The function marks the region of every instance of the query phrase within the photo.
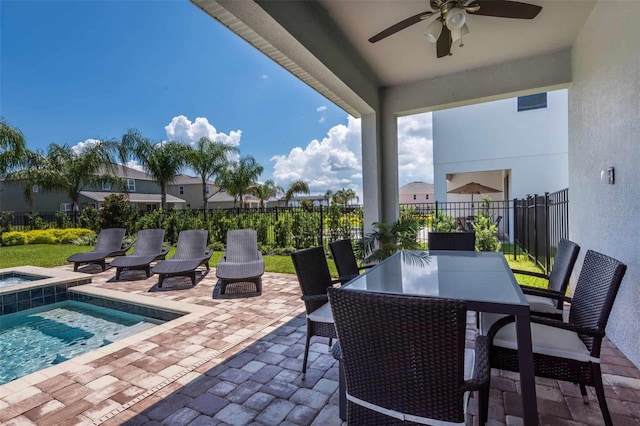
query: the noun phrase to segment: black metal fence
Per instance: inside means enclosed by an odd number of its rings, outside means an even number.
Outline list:
[[[514,199],[513,203],[515,216],[514,229],[515,243],[519,246],[538,264],[548,273],[551,269],[560,238],[569,238],[568,189],[564,189],[559,191],[542,195],[534,195],[521,199]]]

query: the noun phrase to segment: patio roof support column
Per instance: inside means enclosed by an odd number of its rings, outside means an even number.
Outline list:
[[[384,101],[382,101],[382,107],[383,113],[381,123],[381,161],[380,165],[381,197],[380,201],[382,210],[381,220],[386,223],[391,223],[398,219],[399,215],[399,188],[398,165],[398,135],[397,116],[391,112],[387,112]]]
[[[379,114],[373,113],[362,115],[361,119],[362,171],[363,189],[364,223],[364,232],[368,233],[372,231],[372,223],[381,221],[382,205],[381,200],[382,198],[381,173],[379,173],[381,161],[381,146]]]

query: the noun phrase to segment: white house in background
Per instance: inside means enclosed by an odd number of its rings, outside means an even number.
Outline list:
[[[431,183],[422,182],[416,181],[418,182],[411,182],[399,188],[399,198],[400,204],[415,204],[434,203],[434,185]]]
[[[566,89],[527,96],[437,111],[433,113],[433,153],[435,196],[438,201],[470,201],[470,194],[451,194],[446,192],[472,181],[500,190],[500,192],[485,195],[494,200],[505,200],[524,197],[528,194],[541,194],[567,188],[569,183],[568,174],[568,107]],[[474,197],[474,201],[483,198],[479,195]]]

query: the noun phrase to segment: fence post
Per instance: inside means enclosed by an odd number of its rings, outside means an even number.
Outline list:
[[[438,202],[436,199],[435,204],[435,217],[438,218],[438,214],[439,210]]]
[[[517,198],[513,198],[513,221],[514,225],[513,236],[513,261],[517,260],[518,235],[518,224],[517,226],[518,221],[517,202]]]
[[[538,194],[534,194],[533,199],[533,203],[534,207],[533,211],[534,217],[533,223],[534,221],[533,227],[534,259],[536,260],[536,264],[539,260],[538,253],[538,221],[537,206],[537,202]]]
[[[275,211],[275,220],[277,223],[278,219],[278,207],[277,205],[274,207]]]
[[[319,231],[320,231],[319,239],[320,245],[324,247],[324,229],[323,212],[324,208],[321,204],[320,207],[320,227]]]
[[[550,256],[551,252],[550,241],[550,228],[549,221],[550,217],[549,210],[549,193],[545,191],[544,198],[545,224],[545,246],[546,250],[545,273],[549,275],[550,265]]]

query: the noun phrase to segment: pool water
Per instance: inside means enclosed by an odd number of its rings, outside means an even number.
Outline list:
[[[47,277],[11,272],[12,273],[4,273],[0,274],[0,288],[13,285],[39,280],[43,279]]]
[[[0,385],[47,367],[58,364],[69,359],[157,325],[162,321],[75,301],[65,301],[0,317]]]

